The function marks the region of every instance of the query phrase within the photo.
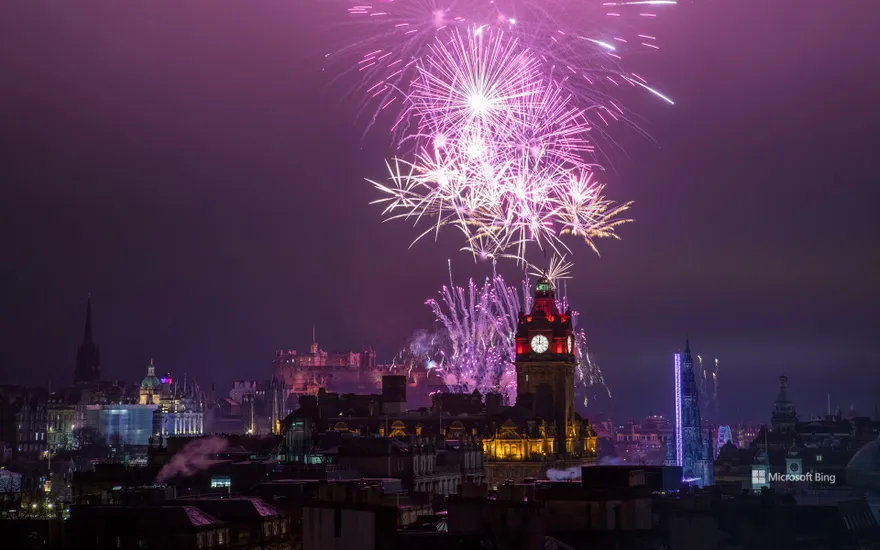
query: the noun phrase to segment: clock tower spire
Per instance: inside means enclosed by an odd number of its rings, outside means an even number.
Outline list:
[[[576,365],[571,311],[559,312],[553,284],[547,277],[543,277],[536,283],[533,307],[531,313],[520,312],[516,340],[517,405],[527,408],[546,422],[555,424],[554,443],[554,453],[558,455],[574,452],[568,443],[568,432],[575,422],[574,393],[574,380]]]

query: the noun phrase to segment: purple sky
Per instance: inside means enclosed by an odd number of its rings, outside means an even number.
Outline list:
[[[432,317],[422,302],[447,280],[447,257],[461,279],[490,273],[460,253],[457,235],[406,249],[415,233],[405,223],[383,225],[365,177],[381,177],[389,140],[379,131],[366,136],[343,86],[330,86],[331,72],[321,72],[323,56],[342,41],[309,1],[152,0],[148,2],[14,0],[0,3],[0,283],[0,370],[3,382],[69,383],[83,323],[86,294],[91,291],[105,377],[138,380],[152,356],[159,369],[225,385],[237,378],[270,376],[270,358],[277,347],[306,349],[314,324],[322,347],[331,351],[372,344],[386,361],[416,328],[428,327]],[[607,191],[617,200],[635,200],[635,223],[622,229],[623,241],[601,243],[602,259],[577,245],[575,278],[568,288],[616,398],[618,417],[671,412],[672,355],[689,334],[695,352],[721,359],[721,408],[727,420],[768,418],[780,373],[789,374],[792,397],[803,413],[823,411],[828,390],[835,404],[870,412],[878,395],[880,276],[876,239],[880,232],[876,162],[880,122],[876,2],[710,0],[681,4],[653,23],[663,49],[631,65],[677,101],[674,108],[646,96],[633,103],[654,143],[620,128],[614,131],[629,155],[615,154]]]

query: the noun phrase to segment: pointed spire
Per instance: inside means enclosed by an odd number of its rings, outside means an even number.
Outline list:
[[[87,311],[83,343],[86,345],[92,345],[93,343],[92,325],[91,302],[91,296],[89,292],[87,302]]]
[[[686,342],[684,350],[681,356],[682,361],[682,365],[686,370],[693,369],[693,364],[690,346],[689,343],[689,337],[686,337]]]
[[[91,295],[88,294],[86,317],[83,340],[82,344],[78,347],[74,375],[74,383],[94,381],[100,379],[99,356],[99,350],[94,341],[92,322],[91,305]]]

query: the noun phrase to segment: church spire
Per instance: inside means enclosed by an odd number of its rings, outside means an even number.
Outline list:
[[[87,309],[83,342],[78,348],[75,368],[74,379],[75,383],[96,381],[100,378],[100,369],[99,350],[94,341],[92,322],[91,297],[89,293],[87,303]]]
[[[92,322],[91,305],[91,296],[89,292],[87,302],[87,308],[85,326],[84,336],[83,343],[85,345],[93,344]]]

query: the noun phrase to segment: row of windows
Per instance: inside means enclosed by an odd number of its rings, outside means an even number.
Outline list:
[[[198,534],[197,539],[197,548],[204,548],[206,545],[209,549],[215,546],[225,546],[227,537],[225,528],[220,530]]]
[[[274,521],[268,522],[264,524],[264,533],[265,537],[270,537],[275,536],[282,535],[287,533],[287,525],[285,521],[282,520],[278,521]]]
[[[617,434],[617,441],[654,441],[670,439],[672,436],[666,436],[657,434],[643,435],[629,435]]]
[[[213,476],[210,484],[211,488],[227,488],[231,487],[231,478],[228,476]]]

